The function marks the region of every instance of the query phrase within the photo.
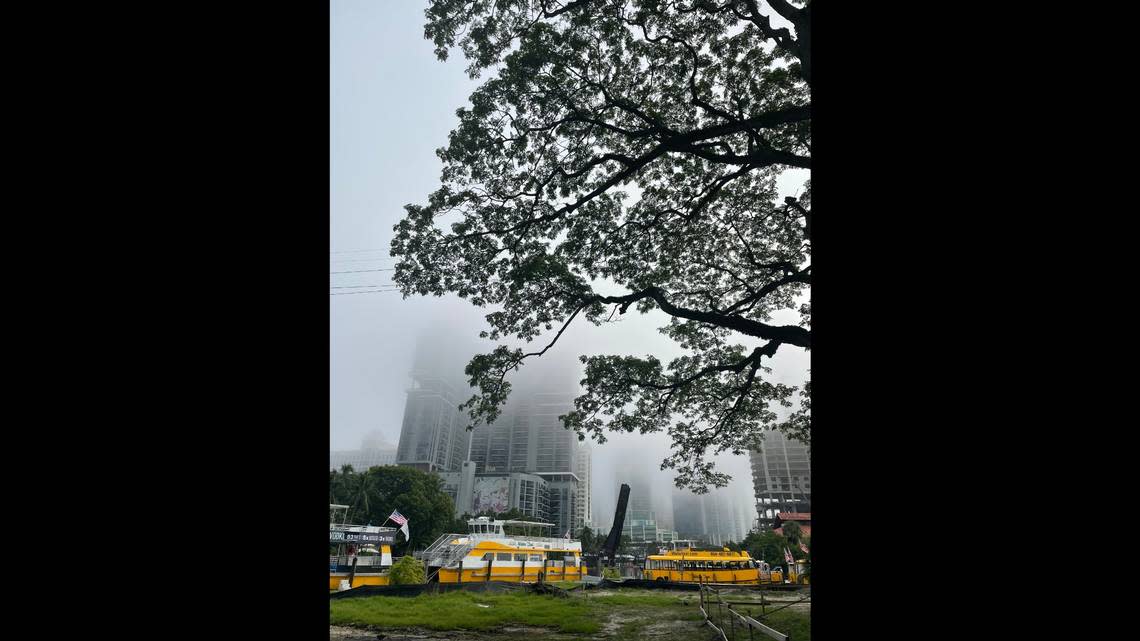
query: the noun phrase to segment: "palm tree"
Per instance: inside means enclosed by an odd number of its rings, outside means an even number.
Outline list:
[[[357,510],[357,517],[362,524],[371,519],[371,504],[370,497],[377,493],[375,479],[370,473],[351,474],[350,496],[352,496],[352,502],[348,504],[353,508]]]

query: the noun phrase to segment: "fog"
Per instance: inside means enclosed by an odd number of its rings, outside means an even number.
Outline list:
[[[478,338],[486,312],[457,297],[403,299],[398,292],[378,290],[389,285],[394,261],[387,255],[393,227],[403,216],[406,203],[422,203],[438,185],[441,164],[435,154],[456,122],[455,112],[478,84],[467,78],[461,53],[455,51],[446,63],[435,59],[430,41],[422,39],[426,2],[377,2],[373,0],[331,0],[330,137],[330,313],[330,449],[355,449],[367,433],[377,430],[393,445],[397,444],[416,339],[427,330],[463,336],[489,350],[494,344]],[[596,327],[578,318],[547,356],[571,367],[582,367],[570,359],[582,354],[652,354],[665,361],[683,352],[656,330],[668,321],[659,310],[643,316],[632,310],[620,322]],[[649,466],[666,491],[671,487],[671,471],[656,470],[669,449],[666,435],[612,435],[605,445],[592,444],[594,521],[605,526],[612,518],[621,468],[633,460]],[[771,362],[771,379],[795,385],[805,380],[810,356],[800,348],[783,346]],[[729,491],[751,503],[752,485],[747,456],[719,456],[719,469],[734,476]],[[783,195],[798,192],[808,172],[788,172],[779,183]],[[793,323],[799,316],[790,311],[773,322]],[[535,341],[544,347],[554,332]],[[513,376],[528,376],[527,365]]]

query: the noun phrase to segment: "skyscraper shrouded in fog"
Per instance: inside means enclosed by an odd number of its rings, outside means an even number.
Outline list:
[[[441,336],[425,336],[418,340],[405,409],[396,460],[397,464],[431,472],[459,472],[466,455],[470,437],[466,429],[465,417],[457,406],[467,398],[467,387],[462,378],[463,370],[462,359],[465,352],[475,353],[473,346],[466,349],[456,345],[456,340],[447,340]]]
[[[674,510],[676,517],[676,529],[680,538],[702,541],[713,546],[720,546],[743,540],[750,526],[741,518],[744,514],[734,492],[730,488],[712,489],[707,494],[696,494],[688,490],[674,489]]]
[[[810,449],[806,444],[788,438],[778,431],[767,430],[761,451],[750,453],[754,489],[759,520],[758,524],[761,529],[770,529],[778,512],[811,512],[811,478]]]
[[[653,470],[652,460],[642,455],[635,449],[629,449],[628,454],[622,455],[623,464],[616,471],[616,485],[629,484],[630,492],[622,533],[635,543],[664,542],[675,540],[677,536],[674,526],[674,508],[671,482],[666,476]]]
[[[584,449],[579,442],[576,433],[564,427],[559,417],[574,409],[573,400],[577,394],[576,371],[571,364],[552,360],[541,363],[528,363],[528,377],[515,383],[509,399],[499,418],[492,425],[480,425],[473,431],[470,459],[477,465],[479,474],[527,473],[542,477],[547,482],[549,518],[559,535],[567,531],[577,534],[589,519],[589,462],[581,459],[589,456],[589,449]]]
[[[462,376],[464,366],[480,348],[474,344],[456,345],[429,331],[417,343],[417,357],[408,396],[398,454],[398,463],[441,474],[446,491],[455,499],[456,514],[518,509],[529,517],[553,523],[559,536],[568,530],[576,535],[589,519],[589,450],[581,448],[575,432],[565,429],[558,417],[572,410],[577,390],[577,363],[543,358],[527,363],[525,375],[511,380],[513,389],[499,418],[491,425],[481,425],[467,432],[468,416],[456,406],[474,393]]]
[[[376,466],[394,465],[396,461],[396,448],[384,439],[382,432],[376,429],[363,438],[361,447],[357,450],[330,451],[330,470],[337,471],[345,465],[351,465],[354,471],[362,472]]]

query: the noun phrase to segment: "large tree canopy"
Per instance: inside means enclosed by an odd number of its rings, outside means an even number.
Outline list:
[[[426,548],[442,533],[467,531],[465,523],[456,523],[453,518],[454,504],[450,496],[443,491],[441,479],[436,475],[422,472],[408,467],[377,466],[358,473],[346,464],[340,471],[330,471],[329,503],[349,505],[348,522],[361,525],[383,525],[395,509],[407,518],[411,537],[410,542],[405,541],[402,534],[397,534],[394,550],[397,554]]]
[[[503,345],[473,359],[466,370],[478,392],[466,405],[475,424],[495,420],[510,391],[508,372],[553,348],[567,325],[580,318],[600,326],[633,307],[642,314],[656,308],[672,318],[661,331],[679,344],[685,354],[666,363],[655,357],[585,355],[585,391],[564,424],[602,443],[605,430],[669,432],[674,450],[663,466],[678,470],[677,483],[700,491],[729,479],[716,471],[710,455],[758,448],[764,427],[778,424],[771,403],[792,407],[797,389],[765,380],[766,363],[782,346],[810,349],[811,216],[810,181],[799,196],[778,200],[775,179],[786,168],[810,169],[810,4],[773,0],[432,0],[426,30],[441,60],[457,45],[469,61],[472,78],[488,72],[439,155],[444,163],[441,186],[424,205],[408,205],[391,246],[397,263],[394,279],[405,295],[455,293],[479,306],[490,306],[488,338],[533,340],[551,331],[532,352]],[[785,428],[803,440],[810,432],[810,407],[803,402]],[[795,324],[775,324],[772,314],[781,310],[799,311]]]

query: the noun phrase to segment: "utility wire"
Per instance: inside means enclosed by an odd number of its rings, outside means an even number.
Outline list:
[[[364,259],[330,259],[330,262],[337,263],[364,262],[388,261],[392,259],[385,257],[380,257],[382,258]]]
[[[365,291],[349,292],[334,293],[330,293],[330,296],[341,295],[363,294],[367,294],[387,292],[398,292],[402,290],[395,288],[392,289],[377,289]]]

